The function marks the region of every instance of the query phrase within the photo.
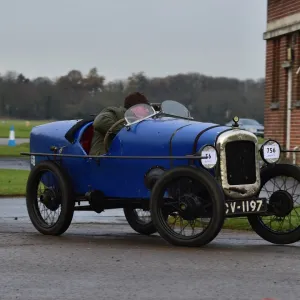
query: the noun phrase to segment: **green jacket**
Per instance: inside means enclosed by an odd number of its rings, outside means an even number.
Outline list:
[[[91,144],[90,155],[100,155],[105,154],[104,143],[103,145],[105,135],[111,126],[124,117],[126,109],[122,107],[107,107],[100,112],[94,120],[93,125],[94,129],[94,133]],[[119,124],[113,131],[109,138],[109,146],[117,133],[122,129],[123,125]]]

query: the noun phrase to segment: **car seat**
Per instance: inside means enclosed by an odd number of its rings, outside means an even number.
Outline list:
[[[91,125],[87,127],[82,135],[82,136],[80,141],[81,145],[86,153],[88,155],[90,151],[92,139],[93,138],[94,128],[92,124]]]

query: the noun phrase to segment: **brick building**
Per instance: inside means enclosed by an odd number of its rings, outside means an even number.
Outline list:
[[[266,75],[265,98],[265,137],[278,140],[285,149],[292,149],[296,146],[300,146],[300,0],[268,0],[267,29],[263,36],[266,41]]]

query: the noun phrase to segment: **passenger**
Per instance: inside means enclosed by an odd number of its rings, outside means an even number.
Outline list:
[[[102,110],[95,118],[93,123],[94,131],[89,155],[100,155],[105,154],[104,143],[104,138],[106,134],[110,127],[118,121],[124,118],[124,115],[127,109],[137,104],[142,104],[142,103],[150,105],[147,99],[143,94],[137,92],[129,95],[125,98],[124,103],[124,107],[108,107]],[[115,135],[122,129],[123,125],[124,124],[121,124],[115,127],[109,139],[109,147]]]

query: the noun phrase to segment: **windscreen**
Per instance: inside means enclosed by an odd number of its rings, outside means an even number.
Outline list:
[[[162,112],[167,114],[185,118],[191,118],[190,112],[189,111],[185,106],[180,103],[176,101],[171,100],[167,100],[161,103],[161,110]]]
[[[140,120],[142,120],[155,114],[156,113],[154,109],[150,105],[144,104],[138,104],[129,108],[125,113],[125,119],[128,124],[131,124]]]

